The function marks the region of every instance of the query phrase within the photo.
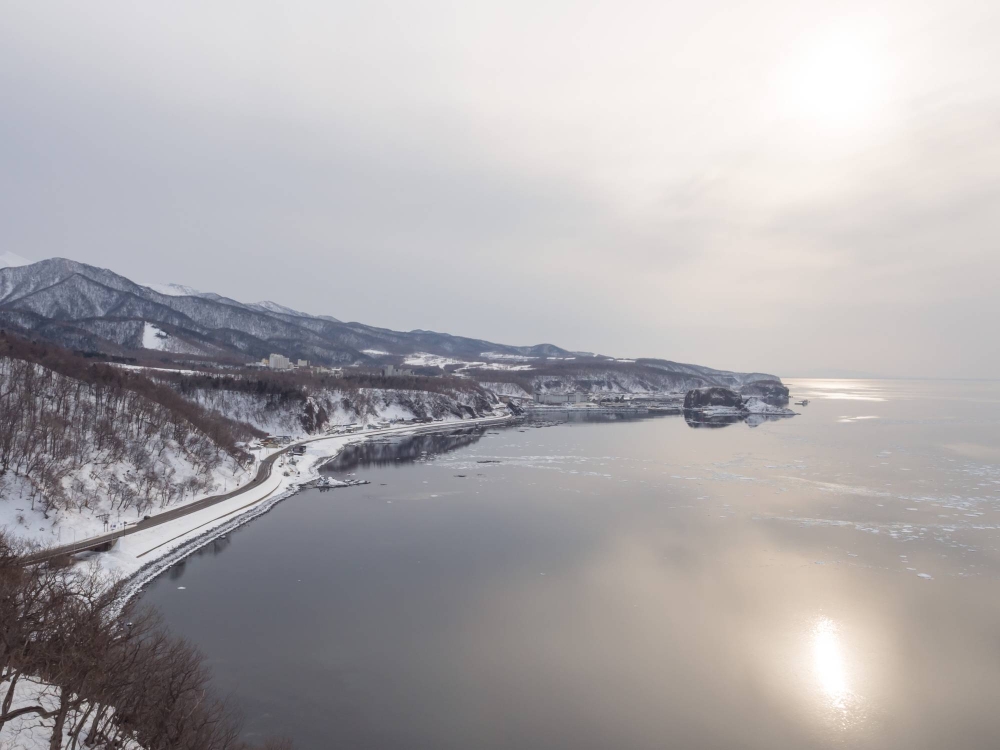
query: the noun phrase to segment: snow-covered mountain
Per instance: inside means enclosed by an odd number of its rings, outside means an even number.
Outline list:
[[[770,375],[737,373],[661,360],[623,360],[569,351],[553,345],[514,346],[423,330],[400,332],[304,313],[271,301],[248,303],[179,285],[140,285],[112,271],[59,257],[19,266],[17,256],[6,254],[12,264],[0,269],[0,326],[38,338],[44,338],[76,350],[121,354],[143,350],[245,361],[265,357],[273,352],[326,364],[375,364],[389,362],[438,367],[468,375],[474,370],[572,373],[576,381],[590,377],[581,371],[621,370],[624,365],[634,365],[632,377],[666,386],[718,385],[735,386],[758,379],[775,379]]]
[[[380,350],[399,357],[418,351],[469,356],[487,349],[528,356],[551,350],[563,352],[555,347],[512,347],[426,331],[398,332],[352,323],[343,323],[333,318],[307,315],[276,304],[248,304],[210,293],[187,295],[172,287],[169,295],[135,283],[114,272],[58,257],[25,266],[0,269],[0,323],[8,327],[53,340],[72,348],[116,352],[142,349],[144,323],[153,323],[168,336],[180,339],[192,353],[200,352],[207,356],[234,356],[257,359],[276,351],[291,357],[329,363],[372,362],[362,349]]]
[[[203,293],[189,286],[170,283],[168,284],[143,284],[148,288],[161,294],[169,296],[198,296]]]

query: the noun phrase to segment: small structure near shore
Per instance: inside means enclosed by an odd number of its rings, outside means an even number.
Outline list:
[[[534,399],[536,403],[544,405],[559,405],[583,403],[589,400],[587,394],[578,392],[545,393],[535,392]]]

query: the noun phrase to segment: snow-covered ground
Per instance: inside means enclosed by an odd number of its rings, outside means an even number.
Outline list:
[[[538,359],[538,357],[517,355],[518,354],[508,354],[496,352],[482,352],[479,356],[486,359],[524,362]]]
[[[515,383],[499,382],[482,382],[478,383],[483,387],[491,391],[499,396],[505,396],[514,398],[531,399],[532,395],[521,386]]]
[[[53,720],[49,718],[41,718],[34,714],[23,714],[4,725],[0,739],[0,750],[50,750]],[[57,688],[29,677],[23,677],[18,681],[11,710],[35,705],[44,707],[48,712],[57,708],[59,701]],[[83,718],[87,711],[89,705],[85,702],[76,710],[71,709],[66,718],[66,727],[70,728]],[[71,748],[72,739],[66,730],[60,750]],[[120,750],[142,750],[139,746],[133,742],[127,742]],[[85,747],[85,734],[81,732],[81,742],[76,747]]]
[[[439,367],[443,368],[454,365],[462,365],[455,371],[460,373],[465,370],[476,369],[487,369],[517,371],[525,371],[535,369],[529,364],[511,364],[495,361],[475,361],[461,360],[432,354],[424,352],[419,352],[406,356],[404,363],[410,366]],[[494,355],[490,359],[505,358],[513,355]],[[518,357],[519,360],[528,359]]]
[[[404,364],[412,366],[444,367],[450,365],[463,365],[468,364],[467,362],[443,356],[435,355],[423,352],[419,352],[407,356],[404,360]]]
[[[37,502],[33,510],[30,499],[33,488],[26,478],[10,473],[0,478],[0,525],[19,537],[47,547],[67,544],[119,528],[124,523],[135,523],[144,515],[152,515],[196,499],[232,489],[249,480],[257,468],[245,469],[232,460],[226,460],[207,473],[196,472],[180,451],[167,449],[156,460],[170,473],[175,484],[182,487],[188,479],[203,490],[194,492],[185,489],[180,499],[163,508],[156,503],[153,508],[139,512],[133,508],[123,512],[114,511],[104,491],[108,477],[122,478],[131,470],[127,465],[86,465],[74,474],[78,482],[88,488],[85,492],[89,497],[88,507],[75,508],[51,508],[44,512]]]
[[[240,464],[241,453],[234,449],[228,453],[213,439],[165,407],[126,389],[101,388],[51,371],[42,366],[5,358],[0,360],[0,380],[5,394],[4,415],[8,441],[4,444],[4,472],[0,479],[0,524],[19,537],[50,547],[105,532],[105,526],[139,518],[197,495],[207,496],[250,476]]]
[[[209,371],[198,371],[186,369],[162,368],[120,363],[109,362],[108,365],[125,369],[140,371],[166,372],[171,373],[189,375],[222,376],[225,374]]]
[[[142,342],[143,348],[164,351],[168,349],[167,344],[168,334],[164,331],[152,323],[146,322],[144,326]]]
[[[168,296],[197,296],[203,294],[198,290],[188,286],[170,283],[171,284],[144,284],[142,285],[160,294]]]

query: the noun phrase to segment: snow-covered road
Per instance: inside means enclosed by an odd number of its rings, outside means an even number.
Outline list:
[[[122,531],[98,536],[69,545],[50,548],[33,557],[33,561],[41,561],[60,554],[81,553],[94,557],[102,567],[116,574],[131,577],[142,572],[138,586],[176,560],[189,554],[220,535],[267,511],[276,503],[292,494],[303,484],[317,477],[319,467],[349,444],[380,437],[448,430],[475,425],[496,424],[511,421],[510,416],[456,420],[416,426],[412,425],[371,430],[358,434],[310,437],[295,441],[262,459],[256,476],[250,483],[229,493],[198,499],[165,511]],[[291,448],[305,447],[305,455],[295,457],[294,466],[289,461]],[[99,553],[86,551],[110,543],[111,551]]]

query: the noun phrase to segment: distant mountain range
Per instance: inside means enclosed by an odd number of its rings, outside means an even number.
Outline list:
[[[0,295],[0,326],[36,338],[49,340],[72,349],[119,355],[146,350],[186,356],[248,361],[258,360],[274,352],[323,364],[370,365],[391,361],[491,369],[529,370],[565,366],[579,368],[608,367],[628,363],[674,379],[726,386],[775,377],[760,373],[743,374],[653,359],[631,361],[569,351],[553,345],[514,346],[423,330],[401,332],[302,313],[274,302],[246,303],[179,285],[140,285],[112,271],[57,257],[32,263],[9,253],[0,257]]]

